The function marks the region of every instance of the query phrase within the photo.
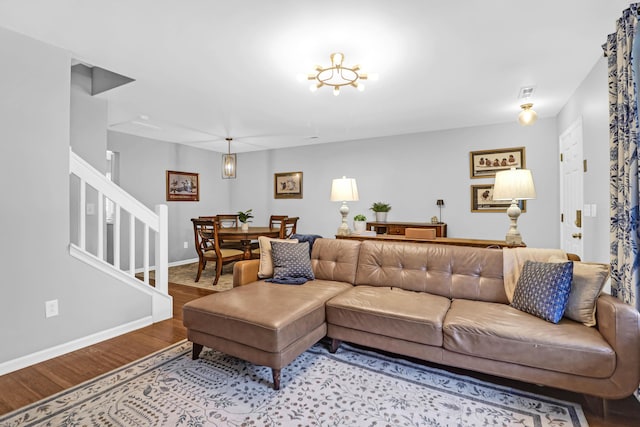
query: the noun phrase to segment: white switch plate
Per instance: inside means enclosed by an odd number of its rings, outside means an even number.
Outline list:
[[[184,243],[184,247],[185,249],[188,248],[188,243],[186,240]]]
[[[86,204],[86,211],[87,215],[95,215],[95,205],[91,203],[87,203],[89,204]]]
[[[583,216],[586,217],[590,217],[591,215],[591,205],[589,204],[585,204],[583,207]]]
[[[591,207],[591,215],[592,217],[596,217],[596,213],[597,209],[596,206],[597,206],[596,204],[592,204]]]
[[[56,300],[52,300],[48,301],[45,302],[45,314],[46,318],[57,316],[59,313],[58,302],[57,298]]]

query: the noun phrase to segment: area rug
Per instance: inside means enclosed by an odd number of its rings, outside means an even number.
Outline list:
[[[162,351],[51,397],[0,417],[0,426],[105,426],[234,426],[255,425],[278,426],[370,426],[374,425],[421,426],[501,426],[580,427],[588,425],[579,405],[488,383],[343,344],[336,354],[330,354],[324,344],[317,344],[301,355],[282,371],[281,390],[272,390],[271,370],[207,349],[203,351],[200,359],[195,361],[190,358],[191,344],[183,341]]]
[[[204,269],[198,282],[194,282],[197,273],[198,263],[184,264],[168,268],[168,281],[171,283],[190,286],[217,291],[223,291],[233,288],[233,263],[223,265],[222,275],[220,277],[216,286],[212,286],[215,275],[215,264],[211,262],[208,263],[206,268]],[[150,271],[150,279],[155,279],[154,271]]]

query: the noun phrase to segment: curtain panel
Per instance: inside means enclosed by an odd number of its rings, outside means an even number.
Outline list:
[[[608,61],[610,152],[610,244],[611,266],[611,291],[613,295],[640,310],[640,301],[638,294],[640,287],[640,229],[638,135],[638,61],[640,50],[637,33],[638,23],[638,8],[639,2],[626,9],[616,23],[616,32],[609,35],[603,48]],[[634,395],[640,400],[640,386]]]

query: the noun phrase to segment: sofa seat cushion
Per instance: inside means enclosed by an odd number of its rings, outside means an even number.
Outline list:
[[[442,346],[442,326],[445,315],[450,305],[450,300],[444,297],[423,293],[388,287],[357,286],[333,298],[327,302],[327,322],[331,324],[428,345],[437,346]]]
[[[209,295],[189,302],[183,306],[183,322],[186,328],[202,332],[270,352],[279,352],[325,322],[325,302],[334,296],[351,288],[352,285],[342,282],[315,280],[298,286],[261,282],[256,282],[224,292]]]
[[[563,319],[557,324],[553,324],[504,304],[465,300],[453,300],[444,322],[444,348],[450,351],[537,368],[597,378],[608,378],[614,372],[616,365],[616,356],[614,351],[596,329],[568,319]]]

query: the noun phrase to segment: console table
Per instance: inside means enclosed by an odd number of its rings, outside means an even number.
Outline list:
[[[489,240],[475,239],[457,238],[437,237],[434,239],[426,239],[408,238],[403,235],[378,235],[372,236],[352,234],[351,235],[343,236],[336,235],[336,239],[367,240],[391,241],[419,243],[440,244],[489,248],[502,248],[525,247],[525,243],[519,244],[509,244],[503,240]]]
[[[436,237],[447,237],[447,223],[405,222],[366,222],[366,229],[370,231],[374,231],[378,234],[397,235],[405,235],[405,228],[418,228],[435,229],[436,233]]]

